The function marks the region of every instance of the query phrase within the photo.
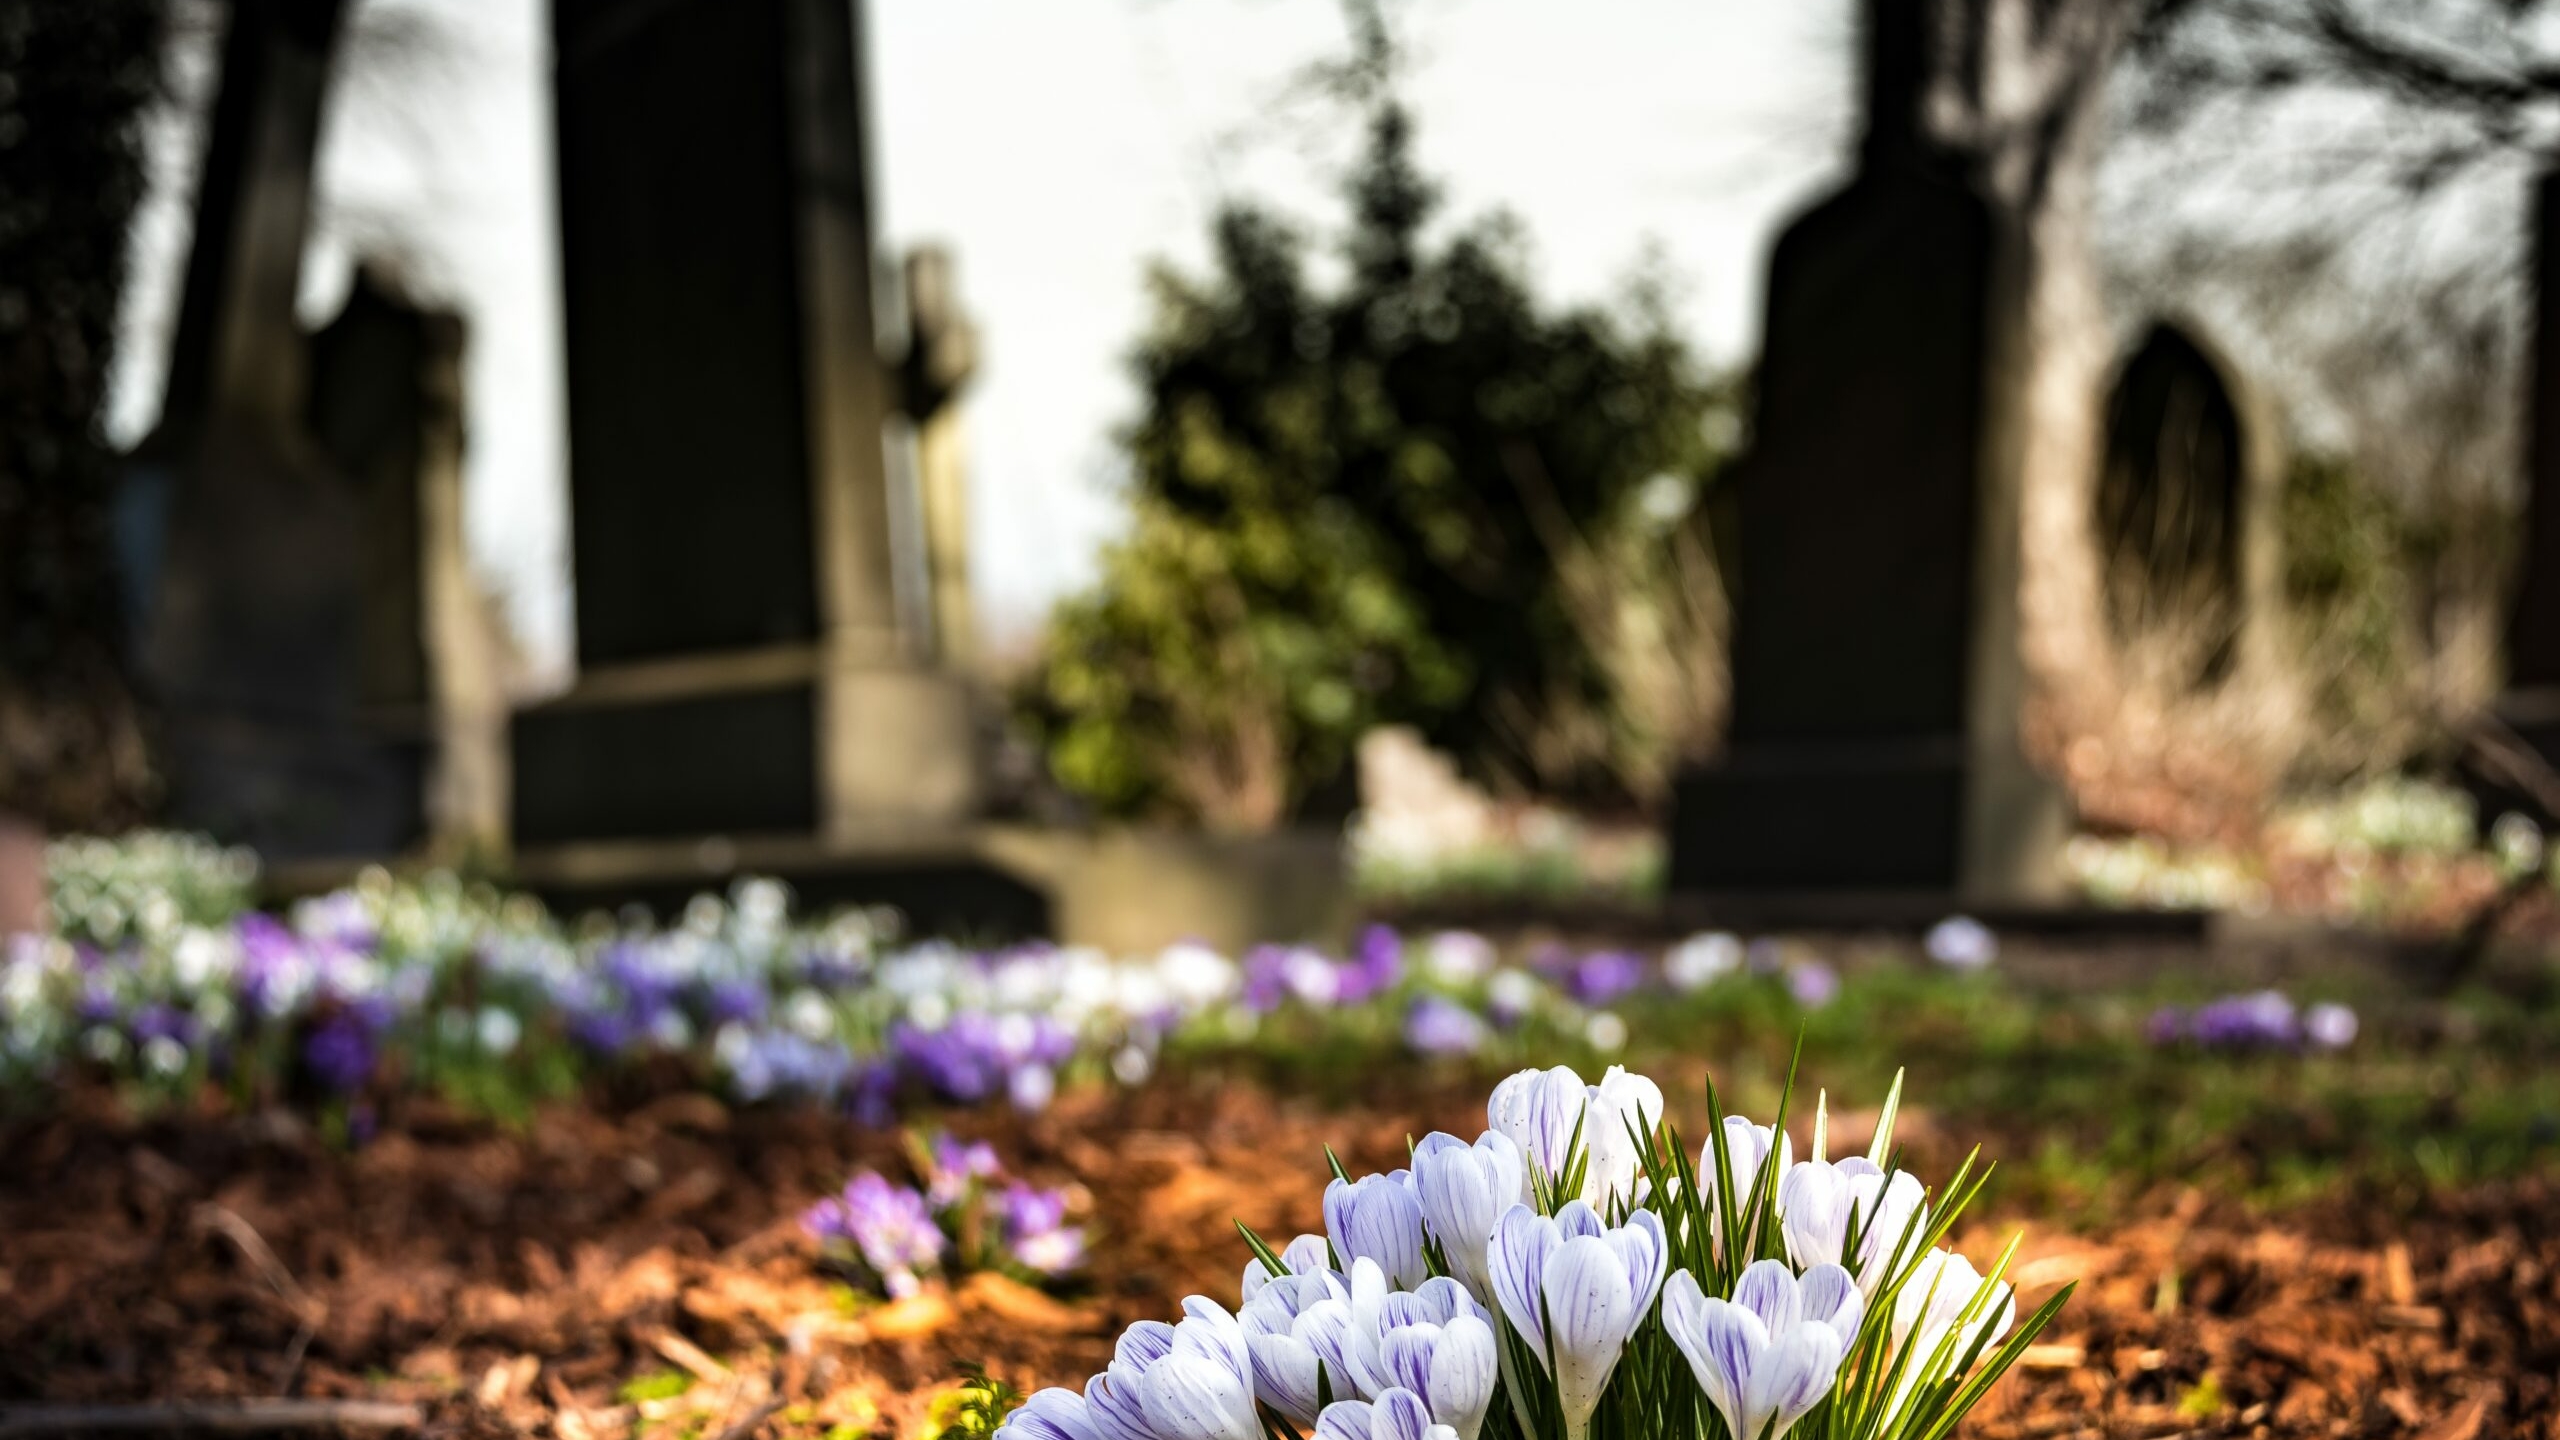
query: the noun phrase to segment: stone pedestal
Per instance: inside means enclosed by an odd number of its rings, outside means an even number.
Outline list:
[[[896,516],[883,443],[892,385],[877,344],[857,7],[836,0],[554,0],[578,680],[569,694],[515,718],[513,835],[520,846],[693,837],[851,835],[890,821],[937,825],[974,813],[979,793],[978,735],[964,687],[933,665],[930,620],[898,596]]]

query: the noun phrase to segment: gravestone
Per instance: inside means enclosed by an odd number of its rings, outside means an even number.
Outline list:
[[[497,844],[503,823],[494,642],[462,555],[462,321],[408,301],[372,266],[360,267],[338,316],[313,336],[295,318],[320,118],[342,8],[338,0],[242,0],[232,8],[161,420],[127,462],[118,515],[120,563],[136,617],[137,665],[157,706],[170,821],[253,846],[281,864],[384,858],[435,840],[455,852]]]
[[[2189,327],[2164,320],[2151,324],[2121,365],[2111,392],[2093,515],[2105,611],[2119,645],[2166,645],[2174,651],[2173,661],[2197,688],[2219,684],[2239,666],[2254,621],[2274,613],[2279,579],[2272,510],[2281,480],[2281,454],[2273,425],[2228,362]]]
[[[522,847],[752,835],[850,838],[958,822],[974,811],[980,786],[968,692],[931,664],[931,618],[899,604],[897,518],[884,449],[892,382],[877,342],[857,6],[831,0],[556,0],[553,8],[578,682],[560,699],[518,713],[513,726],[514,838]]]
[[[2042,25],[1930,0],[1870,0],[1865,9],[1867,123],[1856,177],[1785,230],[1772,255],[1753,447],[1734,480],[1732,717],[1724,754],[1676,788],[1669,882],[1675,894],[1907,895],[1921,905],[2039,901],[2057,893],[2063,800],[2021,753],[2020,538],[2026,460],[2040,438],[2037,381],[2052,221],[2068,218],[2095,81],[2129,8],[2113,0],[2069,4],[2071,24]]]
[[[231,8],[161,421],[131,457],[119,517],[137,619],[138,668],[158,713],[171,821],[252,845],[278,859],[395,853],[422,834],[423,742],[375,712],[385,677],[368,658],[367,533],[375,498],[341,469],[307,425],[309,349],[295,316],[325,80],[341,13],[339,0],[240,0]]]
[[[2506,679],[2492,710],[2546,764],[2560,767],[2560,166],[2540,175],[2534,188],[2532,277],[2534,302],[2526,407],[2526,480],[2517,575],[2505,635]],[[2508,809],[2539,809],[2502,772],[2479,780],[2484,815]]]
[[[311,338],[310,431],[362,499],[359,685],[369,725],[424,749],[424,828],[448,860],[485,856],[505,843],[503,636],[469,568],[464,520],[464,322],[458,315],[421,305],[380,265],[360,264],[338,316]]]

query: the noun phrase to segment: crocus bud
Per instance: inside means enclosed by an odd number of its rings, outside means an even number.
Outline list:
[[[1416,1148],[1413,1168],[1414,1186],[1424,1220],[1441,1247],[1451,1273],[1481,1301],[1491,1301],[1485,1255],[1501,1213],[1520,1200],[1526,1191],[1525,1164],[1515,1141],[1498,1131],[1488,1131],[1471,1146],[1446,1132],[1434,1132]]]
[[[1456,1432],[1450,1425],[1434,1423],[1428,1404],[1410,1390],[1389,1389],[1372,1402],[1346,1401],[1327,1407],[1315,1429],[1315,1440],[1454,1440]]]
[[[1906,1232],[1922,1233],[1927,1225],[1924,1189],[1916,1178],[1899,1170],[1888,1178],[1863,1156],[1832,1163],[1808,1160],[1787,1170],[1779,1190],[1781,1225],[1789,1256],[1798,1265],[1841,1264],[1854,1272],[1861,1292],[1871,1298],[1887,1278],[1898,1248],[1906,1265],[1916,1257],[1918,1241],[1905,1242]],[[1853,1252],[1850,1242],[1853,1226],[1857,1235]]]
[[[1423,1219],[1408,1172],[1399,1170],[1388,1175],[1372,1175],[1350,1184],[1338,1178],[1328,1184],[1323,1204],[1327,1230],[1334,1248],[1346,1266],[1363,1257],[1377,1262],[1392,1288],[1409,1289],[1421,1284],[1430,1274],[1423,1252]]]
[[[1659,1087],[1646,1077],[1613,1065],[1598,1085],[1586,1085],[1570,1067],[1520,1071],[1497,1085],[1487,1107],[1490,1127],[1513,1141],[1535,1173],[1555,1180],[1571,1165],[1577,1128],[1586,1165],[1583,1185],[1575,1195],[1597,1206],[1630,1193],[1640,1168],[1642,1149],[1660,1121],[1664,1101]],[[1522,1200],[1535,1198],[1524,1188]]]

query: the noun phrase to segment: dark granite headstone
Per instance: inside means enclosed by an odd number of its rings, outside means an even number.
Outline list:
[[[159,713],[170,820],[250,844],[279,859],[394,853],[421,836],[424,747],[414,728],[379,724],[380,686],[405,683],[373,669],[378,659],[403,669],[400,651],[374,657],[366,571],[375,499],[308,428],[310,349],[294,318],[323,93],[341,6],[337,0],[242,0],[233,5],[161,422],[131,458],[123,524],[136,583],[140,665]]]
[[[2494,706],[2496,717],[2513,730],[2544,763],[2560,768],[2560,166],[2540,175],[2534,189],[2532,275],[2534,300],[2526,411],[2526,482],[2516,583],[2505,635],[2506,682]],[[2502,775],[2491,775],[2477,785],[2486,810],[2540,808]]]
[[[921,617],[900,614],[884,436],[890,383],[876,337],[857,7],[838,0],[554,0],[554,20],[578,685],[557,701],[519,713],[514,723],[514,838],[522,845],[841,830],[880,818],[955,818],[975,803],[975,771],[966,695],[922,665],[929,648]]]
[[[1688,894],[1788,891],[1911,893],[2010,901],[2044,894],[2061,828],[2059,798],[2019,753],[2018,569],[2025,241],[2010,210],[1988,198],[1972,155],[1931,135],[1922,99],[1947,27],[1917,0],[1873,0],[1868,7],[1869,129],[1857,178],[1786,229],[1772,257],[1753,449],[1737,475],[1732,714],[1725,754],[1679,784],[1671,833],[1671,889]]]

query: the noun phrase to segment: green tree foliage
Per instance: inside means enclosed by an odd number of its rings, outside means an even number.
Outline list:
[[[1616,310],[1542,307],[1526,282],[1521,229],[1498,215],[1435,236],[1436,187],[1416,168],[1412,119],[1394,94],[1395,49],[1374,6],[1353,6],[1356,55],[1330,78],[1365,121],[1366,153],[1349,179],[1339,282],[1317,283],[1304,233],[1263,206],[1236,201],[1217,217],[1209,275],[1154,274],[1155,320],[1133,354],[1143,412],[1123,437],[1130,468],[1131,532],[1106,554],[1099,585],[1060,606],[1026,702],[1061,782],[1110,812],[1182,815],[1230,831],[1269,827],[1338,790],[1360,731],[1383,722],[1412,723],[1494,783],[1592,798],[1649,799],[1720,719],[1722,602],[1696,501],[1734,441],[1735,398],[1669,329],[1659,284],[1643,284]]]
[[[113,589],[108,514],[114,464],[100,428],[133,213],[144,188],[139,117],[157,89],[165,0],[0,0],[0,808],[56,826],[105,827],[128,821],[149,785],[139,727],[121,663],[121,621]]]

